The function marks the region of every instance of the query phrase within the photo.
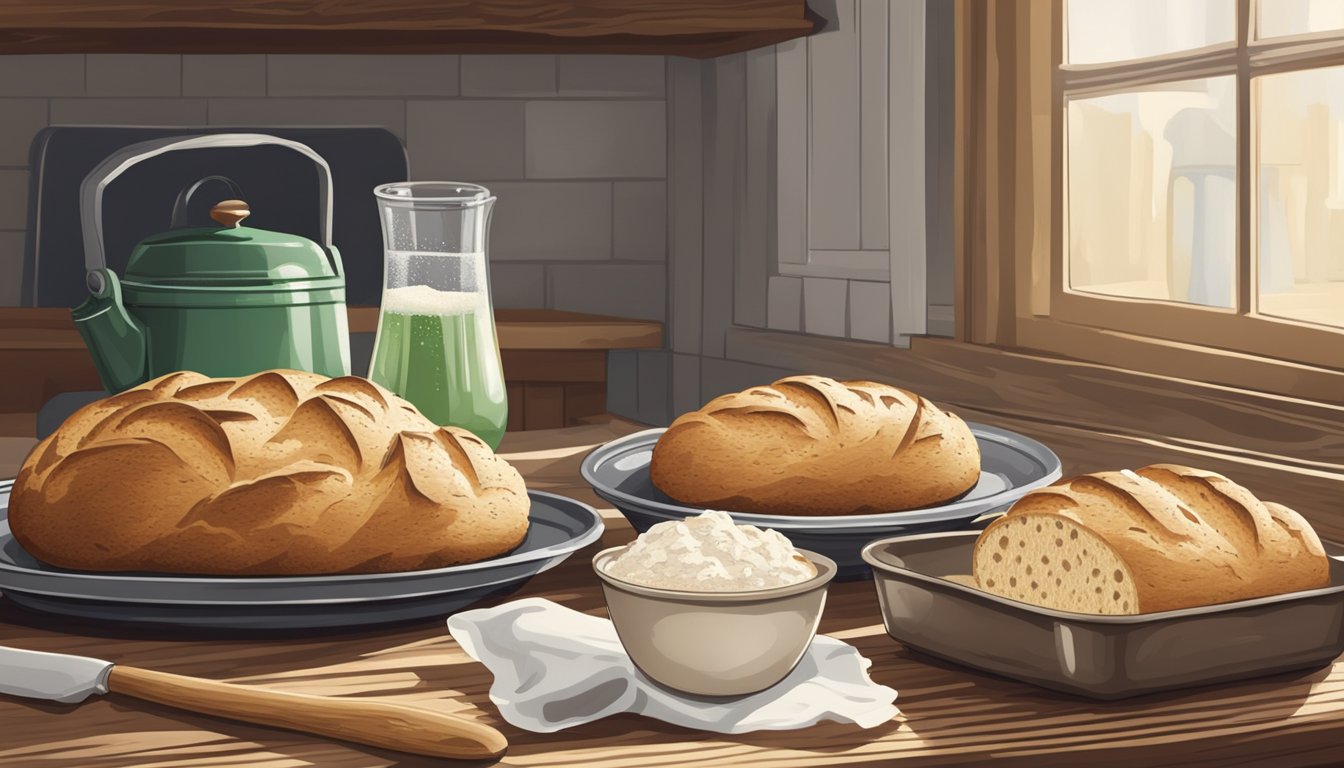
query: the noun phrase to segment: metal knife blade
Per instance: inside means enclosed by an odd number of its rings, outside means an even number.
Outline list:
[[[78,656],[17,649],[0,646],[0,693],[30,698],[37,698],[65,703],[80,703],[93,694],[108,693],[107,682],[113,663],[97,659]]]

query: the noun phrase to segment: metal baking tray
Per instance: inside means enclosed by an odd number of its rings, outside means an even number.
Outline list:
[[[272,577],[242,577],[75,571],[42,564],[21,548],[11,533],[7,522],[8,501],[13,481],[0,480],[0,593],[13,603],[32,610],[92,620],[198,629],[265,630],[361,629],[375,624],[443,617],[481,601],[516,591],[535,575],[556,566],[578,550],[598,540],[605,528],[599,515],[591,506],[549,493],[530,490],[529,529],[522,544],[505,555],[469,564],[409,572]]]
[[[904,645],[933,656],[1055,690],[1098,699],[1115,699],[1329,665],[1344,649],[1344,548],[1326,543],[1331,560],[1331,585],[1323,588],[1212,606],[1128,616],[1099,616],[1047,609],[992,595],[971,586],[972,550],[978,531],[908,535],[881,539],[868,544],[861,555],[871,566],[887,632]]]

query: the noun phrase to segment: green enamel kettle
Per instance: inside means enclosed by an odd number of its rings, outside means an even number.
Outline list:
[[[267,135],[238,133],[156,139],[132,145],[105,160],[86,177],[80,188],[88,299],[71,313],[91,354],[104,387],[113,394],[175,370],[191,370],[215,377],[239,376],[275,368],[307,370],[333,377],[350,374],[344,275],[340,254],[331,242],[331,173],[323,158],[304,144]],[[107,268],[102,233],[102,203],[105,187],[137,162],[172,151],[279,144],[312,158],[319,170],[319,210],[325,241],[320,245],[303,237],[240,226],[250,211],[241,199],[222,200],[210,210],[216,226],[186,227],[187,204],[209,181],[227,184],[236,199],[243,197],[236,183],[220,175],[203,178],[179,192],[169,231],[143,239],[131,253],[122,277]]]

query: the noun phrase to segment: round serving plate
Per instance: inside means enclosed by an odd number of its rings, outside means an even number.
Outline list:
[[[22,549],[10,531],[7,518],[11,480],[0,481],[0,593],[18,605],[35,610],[69,616],[126,623],[255,630],[282,629],[357,628],[373,624],[445,616],[484,599],[514,591],[533,576],[559,564],[572,553],[599,539],[604,528],[599,514],[588,505],[546,492],[530,491],[529,531],[521,545],[505,555],[480,562],[429,570],[391,573],[280,577],[227,577],[78,572],[42,564]]]
[[[914,510],[863,515],[812,517],[756,514],[726,510],[736,522],[780,531],[797,547],[818,552],[836,560],[839,580],[869,578],[872,572],[861,556],[861,549],[872,540],[890,535],[942,531],[968,527],[974,519],[1004,509],[1030,490],[1050,484],[1062,476],[1061,460],[1044,444],[1014,432],[982,424],[968,423],[981,452],[981,477],[974,488],[950,502]],[[656,523],[700,514],[704,508],[684,505],[663,494],[651,482],[649,468],[653,447],[665,429],[659,428],[635,433],[597,447],[584,459],[580,472],[596,493],[619,509],[637,531],[643,532]]]

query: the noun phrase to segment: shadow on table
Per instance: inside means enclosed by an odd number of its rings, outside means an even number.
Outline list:
[[[273,641],[315,639],[357,640],[361,637],[443,627],[443,620],[436,618],[407,620],[376,625],[309,629],[276,629],[190,628],[149,623],[121,623],[114,621],[66,616],[34,610],[21,606],[6,598],[0,596],[0,623],[29,628],[46,632],[81,635],[115,640],[234,641]]]
[[[1042,688],[948,662],[898,645],[894,656],[874,665],[873,680],[900,689],[899,705],[910,730],[928,749],[982,747],[996,759],[1012,763],[1011,754],[1021,751],[1022,765],[1044,766],[1085,764],[1084,754],[1110,752],[1110,763],[1123,765],[1216,764],[1233,756],[1238,738],[1217,732],[1228,727],[1256,742],[1255,726],[1281,723],[1301,711],[1315,686],[1330,677],[1331,667],[1276,674],[1243,681],[1150,694],[1116,701],[1100,701]],[[1202,742],[1198,748],[1176,749],[1177,742]],[[1338,739],[1326,729],[1315,729],[1322,738]],[[1214,754],[1221,747],[1229,750],[1221,758]]]
[[[713,733],[674,725],[632,714],[622,714],[550,734],[525,732],[497,723],[510,736],[511,754],[524,755],[589,750],[599,746],[605,751],[638,745],[642,750],[630,756],[629,763],[635,766],[645,761],[662,765],[675,765],[671,760],[678,754],[684,754],[687,766],[698,762],[694,752],[724,745],[739,744],[759,749],[799,751],[819,754],[842,754],[897,731],[904,726],[898,719],[870,729],[862,729],[852,724],[828,722],[797,730],[760,731],[734,735]],[[570,761],[581,765],[582,754],[577,754]]]
[[[52,714],[46,726],[5,732],[0,748],[0,765],[29,765],[49,762],[91,768],[138,768],[142,766],[201,764],[351,766],[366,768],[438,768],[447,765],[475,768],[499,764],[494,760],[451,760],[409,754],[190,713],[146,702],[110,695],[79,705],[44,705],[18,700]],[[127,732],[133,722],[134,736]]]

